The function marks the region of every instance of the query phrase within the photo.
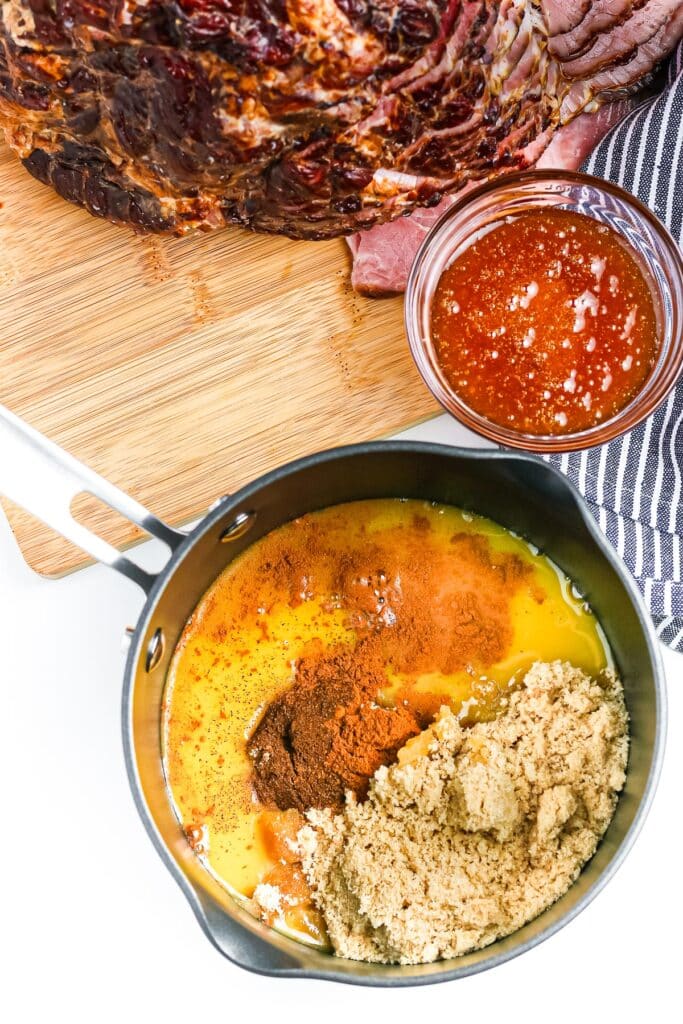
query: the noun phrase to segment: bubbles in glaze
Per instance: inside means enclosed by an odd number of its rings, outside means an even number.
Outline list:
[[[436,356],[451,387],[470,408],[496,424],[533,435],[575,433],[598,425],[616,415],[640,391],[655,363],[658,349],[657,319],[651,289],[632,251],[613,229],[589,217],[569,211],[550,209],[530,212],[500,224],[472,244],[443,272],[434,296],[431,321]]]

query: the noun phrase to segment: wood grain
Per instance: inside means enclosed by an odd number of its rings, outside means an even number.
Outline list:
[[[180,524],[200,515],[215,498],[287,460],[326,447],[389,433],[437,412],[412,364],[403,332],[401,299],[365,300],[351,292],[348,259],[344,242],[304,243],[232,229],[188,239],[142,237],[89,216],[32,179],[5,146],[0,151],[0,401],[171,523]],[[7,503],[9,520],[28,563],[42,574],[57,575],[85,563],[84,556],[28,515]],[[120,548],[137,539],[140,533],[89,499],[79,501],[78,516]]]

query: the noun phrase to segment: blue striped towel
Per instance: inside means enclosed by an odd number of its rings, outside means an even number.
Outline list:
[[[626,436],[590,450],[548,458],[580,488],[601,528],[632,572],[651,612],[661,641],[683,652],[683,580],[682,576],[683,494],[683,380],[681,380],[658,411]],[[655,99],[638,106],[597,147],[582,169],[616,182],[638,196],[662,219],[680,245],[683,239],[683,43],[669,64],[666,90]]]

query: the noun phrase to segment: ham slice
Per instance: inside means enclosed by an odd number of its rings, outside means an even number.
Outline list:
[[[552,36],[568,32],[580,25],[593,5],[590,0],[545,0],[543,7],[550,34]]]
[[[415,255],[427,234],[442,214],[455,200],[455,196],[447,196],[437,207],[430,209],[417,209],[412,216],[379,225],[365,233],[357,233],[347,239],[353,258],[351,280],[353,288],[360,293],[370,297],[384,297],[404,291]]]
[[[612,128],[622,121],[625,116],[640,102],[638,98],[626,98],[606,104],[594,113],[584,113],[558,131],[537,162],[536,167],[576,170],[583,164],[592,151]]]

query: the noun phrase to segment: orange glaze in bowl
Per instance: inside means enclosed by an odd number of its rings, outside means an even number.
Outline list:
[[[583,214],[557,208],[542,208],[499,223],[459,254],[441,275],[433,297],[431,319],[435,356],[450,386],[470,408],[494,423],[529,434],[574,434],[605,422],[625,407],[642,388],[655,365],[659,346],[657,319],[651,287],[633,252],[616,231]]]

